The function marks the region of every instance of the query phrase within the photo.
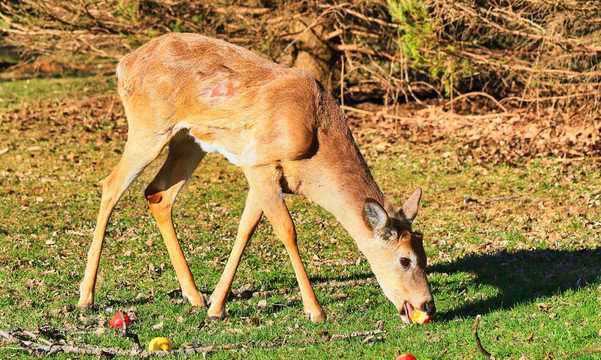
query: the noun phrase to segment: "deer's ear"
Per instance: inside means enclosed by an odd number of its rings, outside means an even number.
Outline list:
[[[386,212],[382,206],[374,199],[369,198],[365,200],[364,207],[364,220],[368,227],[373,230],[382,229],[386,225],[388,220],[388,216]]]
[[[402,207],[400,211],[408,221],[412,223],[416,217],[418,212],[420,200],[421,200],[422,192],[421,188],[417,188],[411,196]]]

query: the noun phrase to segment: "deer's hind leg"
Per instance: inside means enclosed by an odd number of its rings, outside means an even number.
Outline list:
[[[145,195],[152,213],[157,222],[181,287],[183,296],[188,299],[192,306],[205,306],[204,296],[197,289],[176,235],[172,219],[172,210],[176,197],[188,179],[197,167],[205,154],[191,136],[185,131],[181,131],[170,140],[168,157],[154,179],[145,190]]]
[[[154,143],[150,145],[143,140],[143,137],[130,137],[127,142],[122,156],[118,164],[107,178],[102,182],[102,194],[100,208],[98,215],[92,243],[88,252],[88,257],[84,277],[80,285],[80,297],[78,303],[78,307],[85,308],[91,308],[94,304],[94,294],[97,272],[106,230],[109,219],[116,204],[123,193],[145,168],[149,164],[158,157],[166,143]]]

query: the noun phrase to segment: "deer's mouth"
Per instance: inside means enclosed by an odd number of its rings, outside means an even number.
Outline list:
[[[399,310],[399,314],[404,322],[408,324],[413,322],[412,321],[410,317],[411,313],[414,309],[414,308],[408,301],[404,301],[402,308]]]

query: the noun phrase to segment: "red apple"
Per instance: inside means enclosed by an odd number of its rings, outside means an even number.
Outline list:
[[[413,355],[409,354],[402,354],[396,359],[399,360],[416,360],[416,359]]]
[[[123,322],[124,320],[126,325],[129,325],[131,321],[130,320],[126,313],[117,312],[112,318],[110,322],[110,327],[122,327],[124,326]]]
[[[427,323],[431,320],[431,317],[424,312],[417,309],[415,309],[411,312],[410,317],[410,319],[414,322],[423,325]]]

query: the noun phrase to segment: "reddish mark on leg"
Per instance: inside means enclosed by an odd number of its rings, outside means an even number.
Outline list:
[[[230,80],[224,80],[215,86],[211,91],[211,97],[231,97],[237,94],[238,90]]]
[[[156,194],[151,194],[147,196],[147,199],[149,203],[157,203],[161,202],[162,198],[162,195],[159,193],[154,193]]]

